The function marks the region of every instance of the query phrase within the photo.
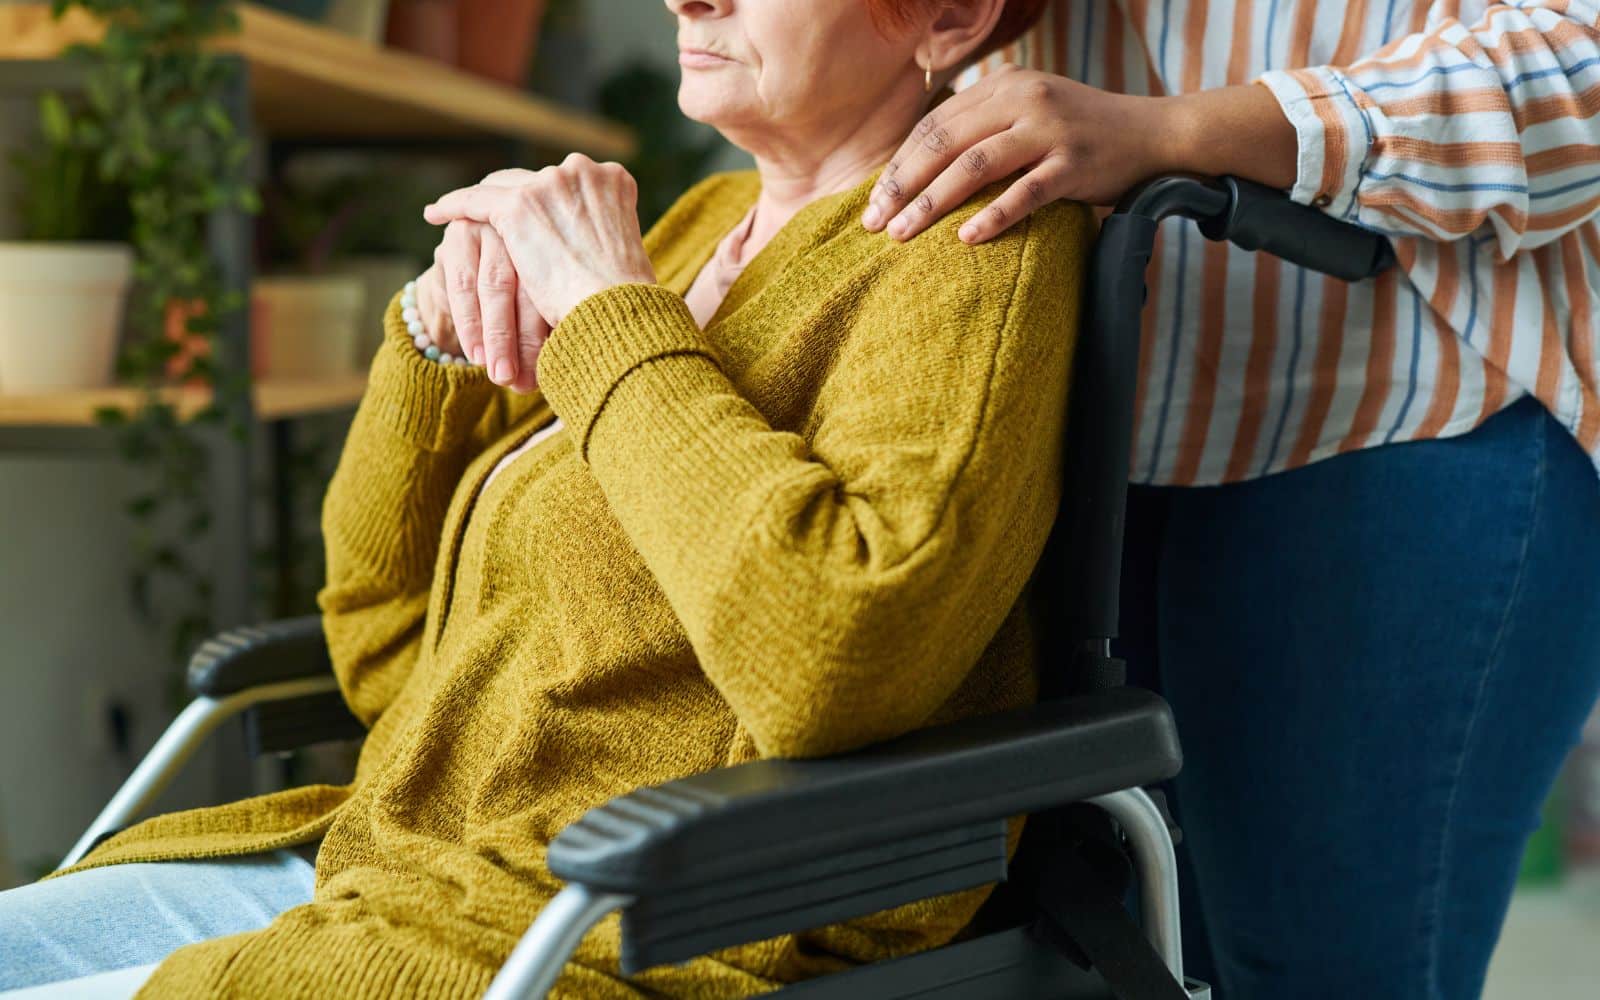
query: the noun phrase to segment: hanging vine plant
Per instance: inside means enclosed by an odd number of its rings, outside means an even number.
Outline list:
[[[99,410],[97,419],[117,434],[119,453],[135,468],[141,485],[125,506],[135,525],[133,599],[144,618],[166,629],[175,658],[185,655],[212,630],[213,581],[210,568],[193,556],[212,529],[207,436],[222,431],[242,439],[248,428],[227,425],[224,414],[241,412],[234,404],[249,388],[249,372],[220,370],[214,343],[223,318],[243,307],[240,294],[227,290],[207,241],[209,217],[221,210],[259,211],[259,200],[248,179],[249,144],[230,118],[223,100],[238,71],[237,61],[219,57],[206,47],[214,37],[239,30],[234,0],[53,0],[56,19],[79,7],[105,25],[98,42],[72,47],[67,56],[85,66],[85,104],[73,115],[72,140],[94,153],[101,178],[127,192],[135,265],[128,340],[118,359],[118,377],[144,389],[137,407]],[[160,390],[178,380],[209,392],[208,404],[186,418]]]

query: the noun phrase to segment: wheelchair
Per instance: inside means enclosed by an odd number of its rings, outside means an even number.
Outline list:
[[[1183,975],[1174,829],[1151,786],[1175,776],[1182,763],[1171,710],[1156,694],[1124,685],[1124,665],[1110,654],[1118,622],[1123,525],[1145,274],[1159,221],[1174,215],[1192,219],[1205,237],[1260,250],[1351,282],[1374,276],[1393,264],[1391,246],[1376,233],[1336,220],[1248,180],[1172,175],[1149,181],[1125,196],[1102,225],[1093,256],[1068,413],[1063,497],[1055,525],[1026,593],[1040,647],[1041,700],[1026,708],[931,728],[837,757],[801,760],[764,759],[633,791],[589,812],[549,844],[548,867],[567,885],[533,921],[485,995],[490,1000],[544,997],[587,929],[612,912],[621,911],[623,974],[761,938],[822,926],[928,897],[996,882],[996,889],[967,932],[940,948],[787,986],[778,993],[796,999],[960,998],[1178,1000],[1210,998],[1210,987]],[[70,866],[149,805],[214,728],[241,712],[252,752],[273,753],[364,733],[342,703],[317,617],[227,631],[202,645],[187,668],[195,695],[62,862]],[[1007,818],[1030,814],[1021,845],[1007,862]],[[1136,883],[1138,922],[1123,904]]]

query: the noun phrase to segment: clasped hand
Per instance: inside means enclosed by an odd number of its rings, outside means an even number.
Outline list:
[[[418,308],[429,334],[443,348],[484,366],[492,381],[523,393],[537,388],[536,360],[551,332],[575,306],[589,296],[621,284],[656,282],[653,267],[644,249],[637,213],[637,189],[632,176],[618,163],[597,163],[582,154],[571,154],[559,165],[536,170],[510,169],[489,174],[481,183],[451,192],[424,208],[426,221],[446,228],[432,265],[418,281]]]

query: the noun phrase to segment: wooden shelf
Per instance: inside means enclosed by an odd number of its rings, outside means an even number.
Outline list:
[[[142,392],[132,388],[116,387],[34,393],[0,393],[0,427],[95,427],[95,410],[108,406],[128,408],[138,405]],[[270,379],[257,382],[254,387],[254,408],[258,420],[268,421],[354,407],[367,385],[365,373],[321,379]],[[177,388],[163,391],[163,397],[174,404],[183,418],[191,416],[209,401],[209,391],[193,388]]]
[[[257,119],[269,135],[293,138],[392,138],[495,137],[523,140],[609,159],[626,159],[634,149],[632,132],[608,120],[564,108],[554,102],[489,81],[441,63],[367,43],[313,23],[247,3],[240,6],[241,33],[218,42],[219,49],[240,53],[250,66],[252,96]],[[51,20],[48,4],[0,5],[0,59],[53,59],[69,44],[94,40],[101,31],[96,21],[76,7],[61,23]]]

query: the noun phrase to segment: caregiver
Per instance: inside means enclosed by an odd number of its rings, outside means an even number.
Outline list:
[[[1277,0],[1076,0],[1055,3],[1037,31],[1000,55],[1048,72],[990,66],[918,124],[883,175],[862,224],[907,240],[985,183],[1022,170],[1021,179],[953,238],[982,242],[1056,198],[1108,204],[1139,181],[1166,170],[1238,175],[1287,190],[1291,199],[1389,236],[1400,268],[1357,285],[1201,238],[1186,221],[1168,220],[1155,247],[1141,346],[1124,628],[1134,671],[1162,688],[1176,711],[1188,763],[1175,784],[1195,898],[1191,964],[1231,1000],[1292,997],[1459,998],[1479,995],[1529,832],[1600,685],[1600,390],[1595,341],[1600,313],[1600,8],[1591,0],[1281,2]]]

